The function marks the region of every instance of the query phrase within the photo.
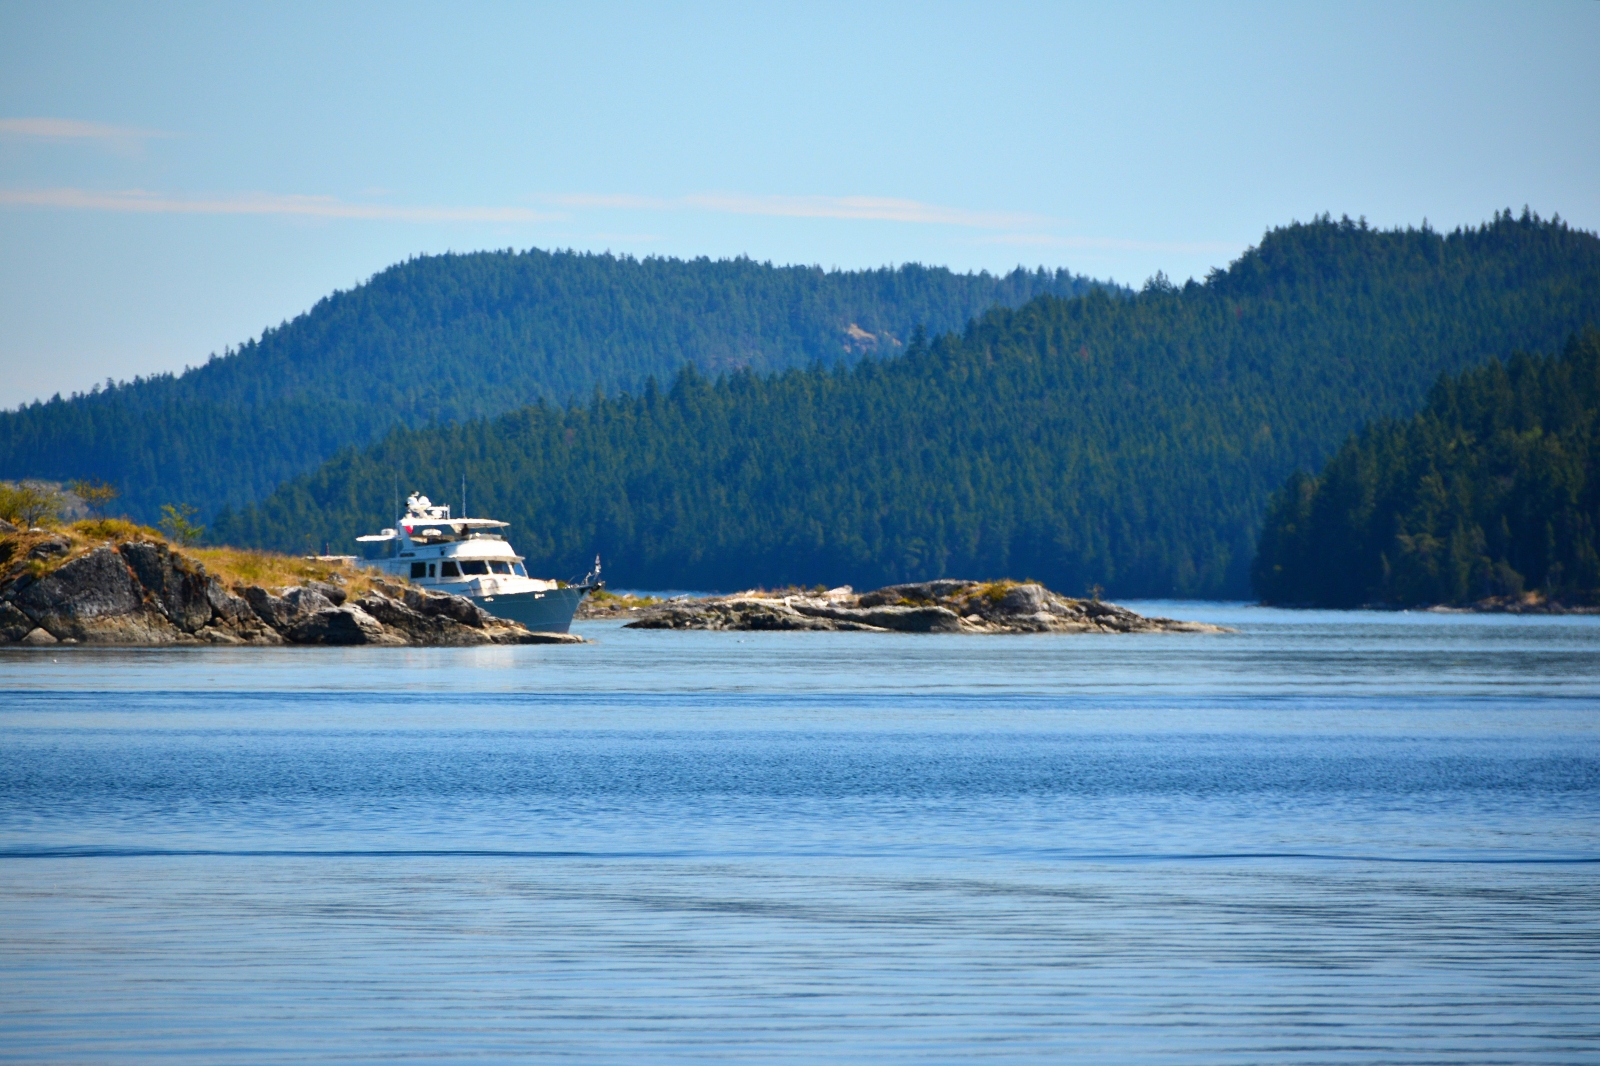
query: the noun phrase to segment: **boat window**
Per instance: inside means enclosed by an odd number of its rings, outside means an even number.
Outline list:
[[[460,577],[460,571],[457,565],[454,561],[445,561],[440,564],[440,575],[443,577]]]
[[[430,577],[435,577],[435,564],[430,563],[427,565],[428,575]]]
[[[496,574],[509,575],[512,573],[510,563],[497,561],[490,564],[492,572]]]
[[[488,573],[488,565],[483,561],[473,560],[461,561],[461,569],[464,575],[484,575]]]
[[[419,562],[413,562],[410,568],[410,577],[413,579],[421,578],[426,576],[426,564]]]
[[[526,571],[522,563],[517,562],[512,564],[513,572],[518,576],[523,577],[527,577]]]

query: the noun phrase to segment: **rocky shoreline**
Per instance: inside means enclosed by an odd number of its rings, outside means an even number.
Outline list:
[[[652,606],[629,608],[627,628],[656,629],[845,631],[996,634],[1009,633],[1225,633],[1233,630],[1211,624],[1142,616],[1125,608],[1098,600],[1068,598],[1034,583],[942,580],[890,586],[860,595],[847,586],[824,591],[752,591],[702,599],[677,598]]]
[[[1592,603],[1570,602],[1559,598],[1551,599],[1540,593],[1519,594],[1486,598],[1465,606],[1441,604],[1420,609],[1435,613],[1464,613],[1479,614],[1490,613],[1556,615],[1583,615],[1600,614],[1600,607]],[[1394,609],[1380,607],[1376,609]]]
[[[158,540],[134,539],[85,548],[64,534],[43,530],[9,532],[0,542],[0,645],[46,646],[77,644],[140,646],[197,645],[331,645],[464,646],[489,644],[582,643],[582,638],[568,634],[541,633],[490,615],[466,598],[376,581],[354,596],[337,579],[276,588],[222,582],[199,561]]]

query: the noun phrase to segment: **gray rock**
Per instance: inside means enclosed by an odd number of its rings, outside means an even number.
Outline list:
[[[583,643],[582,638],[563,634],[534,634],[519,625],[495,618],[466,598],[391,586],[403,599],[373,594],[358,604],[347,603],[348,591],[333,582],[308,582],[277,595],[256,585],[235,594],[196,562],[160,543],[131,541],[114,548],[105,546],[70,560],[37,580],[24,572],[0,588],[0,643],[59,641],[65,643],[276,645],[288,642],[320,644],[457,645],[543,643]],[[45,538],[35,543],[51,545],[47,559],[71,548],[64,538]]]
[[[11,603],[0,601],[0,642],[15,642],[20,640],[36,627],[34,621]]]
[[[405,639],[387,633],[378,621],[359,607],[347,605],[339,607],[330,606],[315,613],[295,624],[285,635],[291,643],[304,644],[347,645],[374,644],[403,644]]]
[[[398,600],[374,590],[355,600],[353,605],[359,607],[387,626],[393,626],[405,629],[416,627],[426,628],[434,624],[435,620],[414,611]]]
[[[292,643],[343,644],[414,644],[442,646],[465,646],[492,643],[527,643],[525,630],[492,617],[465,598],[436,592],[387,586],[388,590],[405,596],[403,600],[373,590],[353,603],[334,604],[325,593],[330,589],[345,600],[345,591],[321,582],[287,589],[281,598],[255,585],[242,591],[253,615]]]
[[[400,599],[372,590],[353,603],[378,620],[391,635],[403,636],[407,643],[429,646],[470,646],[488,644],[563,644],[586,643],[583,638],[575,635],[532,632],[515,623],[485,615],[487,622],[479,627],[468,626],[443,613],[428,615],[414,610]],[[458,611],[450,605],[435,603],[438,608]],[[389,586],[395,592],[401,589]]]
[[[466,598],[430,590],[407,588],[404,592],[405,605],[417,613],[427,616],[442,616],[473,628],[481,628],[494,622],[493,616]]]
[[[20,643],[31,646],[45,646],[58,644],[58,640],[43,628],[34,628],[21,639]]]
[[[320,594],[334,606],[340,606],[346,602],[347,594],[345,590],[331,583],[312,580],[307,582],[305,587]]]
[[[247,642],[237,635],[221,628],[206,626],[196,632],[195,636],[200,639],[213,644],[226,645],[242,645]]]
[[[826,629],[826,624],[796,615],[792,626],[782,618],[782,613],[767,609],[739,609],[743,605],[725,604],[710,605],[670,602],[642,613],[640,617],[627,624],[626,628],[651,629],[707,629],[711,630],[792,628],[801,629]]]
[[[283,596],[277,596],[258,586],[251,586],[242,590],[244,599],[257,619],[293,643],[366,643],[370,641],[352,636],[361,629],[346,621],[327,619],[320,623],[313,621],[327,612],[339,609],[315,587],[295,586],[286,590]],[[245,627],[242,620],[235,628]]]
[[[1035,633],[1228,632],[1223,628],[1200,623],[1181,623],[1161,618],[1145,618],[1116,605],[1064,598],[1035,583],[1013,585],[952,579],[891,586],[858,596],[844,589],[818,594],[799,592],[782,596],[753,591],[725,597],[672,601],[640,611],[627,628],[739,630],[763,629],[816,630],[859,630],[937,633]]]
[[[820,630],[836,628],[826,624],[825,620],[809,617],[781,606],[769,606],[745,604],[737,604],[724,611],[712,611],[712,617],[722,623],[719,628],[761,631],[775,631]]]
[[[458,646],[476,645],[490,642],[490,637],[484,630],[467,627],[444,615],[425,615],[394,599],[373,590],[356,601],[354,605],[365,611],[392,631],[404,636],[411,643],[429,645]]]
[[[73,638],[88,643],[118,643],[161,644],[174,642],[179,631],[156,610],[146,607],[143,587],[121,555],[110,547],[101,547],[70,561],[17,593],[13,601],[18,608],[58,639]]]
[[[283,598],[301,615],[311,615],[338,606],[317,588],[308,586],[296,586],[284,590]]]
[[[859,605],[864,608],[897,604],[903,599],[915,604],[927,604],[946,599],[978,583],[962,579],[941,579],[933,581],[889,586],[859,596]]]
[[[818,607],[807,604],[795,604],[793,609],[802,614],[814,617],[854,623],[874,628],[904,632],[960,632],[962,627],[961,619],[954,611],[942,606],[881,606],[862,609],[835,607]]]
[[[0,535],[7,535],[19,532],[19,528],[4,519],[0,519]]]
[[[232,593],[215,577],[207,578],[205,593],[214,618],[236,627],[254,614],[248,602],[243,598]]]
[[[647,610],[625,628],[658,629],[695,629],[757,631],[802,631],[877,630],[881,628],[850,618],[834,618],[800,612],[781,600],[744,597],[712,601],[672,601],[663,606]]]
[[[1035,615],[1045,611],[1050,596],[1040,584],[1021,584],[1007,589],[998,606],[1001,611],[1008,614],[1023,615]]]
[[[586,644],[591,642],[578,634],[527,630],[519,625],[489,628],[484,631],[488,636],[488,643],[502,645]]]
[[[163,615],[181,629],[191,633],[207,624],[214,613],[207,594],[208,577],[203,569],[189,560],[174,554],[166,544],[147,542],[128,542],[119,546],[119,551]]]
[[[64,630],[54,630],[64,644],[80,640],[84,643],[122,645],[157,646],[192,640],[191,636],[175,626],[157,610],[150,606],[132,614],[99,618],[74,624]]]
[[[34,544],[29,550],[26,557],[35,560],[45,560],[65,555],[71,551],[71,541],[65,536],[58,534],[53,534]]]
[[[294,605],[259,586],[249,586],[243,590],[243,597],[259,620],[275,630],[287,629],[297,620],[298,612]]]

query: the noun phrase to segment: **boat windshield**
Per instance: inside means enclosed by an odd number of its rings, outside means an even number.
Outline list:
[[[458,534],[455,528],[448,524],[418,524],[408,528],[408,532],[412,540],[436,542],[452,541],[458,539]]]

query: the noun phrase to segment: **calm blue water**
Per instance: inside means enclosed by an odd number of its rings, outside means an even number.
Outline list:
[[[0,1060],[31,1062],[662,1062],[1515,1063],[1600,1061],[1600,620],[1298,613],[1192,604],[1135,606],[1240,625],[1232,636],[1028,637],[630,632],[603,622],[581,627],[599,642],[580,648],[11,651],[0,661]]]

